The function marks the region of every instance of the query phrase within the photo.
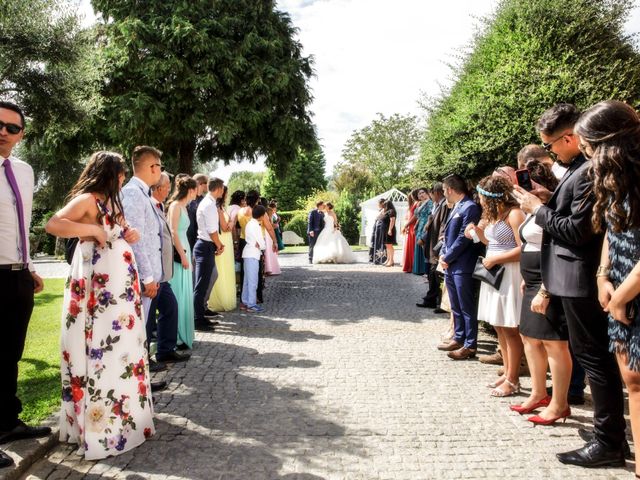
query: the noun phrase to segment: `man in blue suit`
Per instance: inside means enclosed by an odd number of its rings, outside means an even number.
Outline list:
[[[450,203],[454,204],[445,225],[444,241],[439,260],[441,265],[445,271],[445,281],[447,286],[454,322],[454,336],[452,340],[439,345],[438,349],[449,352],[448,356],[456,361],[474,357],[477,349],[477,338],[478,330],[477,309],[474,291],[474,282],[472,275],[478,256],[477,248],[464,234],[466,227],[472,223],[477,224],[481,216],[481,208],[469,197],[465,180],[458,175],[453,174],[443,179],[444,189],[444,195]]]
[[[316,208],[309,213],[308,220],[307,232],[309,243],[309,263],[313,264],[313,250],[318,237],[324,226],[324,215],[322,211],[324,207],[324,202],[319,200],[316,204]]]

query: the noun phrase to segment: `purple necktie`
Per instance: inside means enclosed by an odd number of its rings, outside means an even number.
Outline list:
[[[18,185],[12,169],[11,163],[9,159],[5,159],[3,163],[5,170],[5,175],[12,190],[16,201],[16,207],[18,218],[18,223],[20,231],[20,237],[23,265],[28,263],[26,238],[25,233],[24,212],[22,200]]]

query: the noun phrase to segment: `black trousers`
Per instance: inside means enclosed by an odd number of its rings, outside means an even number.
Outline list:
[[[309,250],[309,262],[312,263],[313,259],[313,253],[314,247],[316,243],[319,232],[314,231],[314,235],[312,236],[308,234]]]
[[[259,267],[258,282],[256,294],[256,298],[258,303],[263,303],[263,294],[265,286],[265,258],[264,254],[262,254],[259,261]]]
[[[429,263],[427,264],[428,270],[427,269],[428,281],[428,290],[426,295],[424,298],[425,303],[433,304],[437,307],[441,306],[440,305],[441,297],[441,280],[437,271],[437,264]]]
[[[588,378],[594,406],[594,432],[597,438],[602,444],[611,449],[621,448],[625,435],[624,405],[623,400],[622,382],[614,355],[609,352],[608,317],[599,304],[596,298],[577,298],[561,297],[562,305],[566,316],[568,328],[570,345],[576,358],[584,369]]]
[[[4,339],[3,345],[0,349],[0,431],[12,430],[16,425],[19,414],[22,410],[22,405],[17,395],[18,362],[22,358],[29,321],[34,307],[34,287],[33,278],[28,270],[17,271],[5,270],[0,270],[0,304],[3,310],[2,332]]]

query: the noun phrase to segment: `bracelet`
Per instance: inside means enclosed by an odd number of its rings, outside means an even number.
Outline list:
[[[610,267],[606,265],[600,265],[597,270],[596,275],[596,277],[609,277],[609,275],[611,271]]]
[[[545,289],[541,288],[537,293],[539,295],[546,299],[552,298],[549,292]]]

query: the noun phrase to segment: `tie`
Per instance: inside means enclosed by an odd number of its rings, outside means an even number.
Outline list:
[[[20,231],[21,250],[23,263],[26,265],[28,262],[26,237],[25,232],[24,213],[22,200],[18,185],[12,169],[11,163],[8,158],[3,163],[6,177],[14,195],[16,203],[16,207],[18,218],[18,223]]]

